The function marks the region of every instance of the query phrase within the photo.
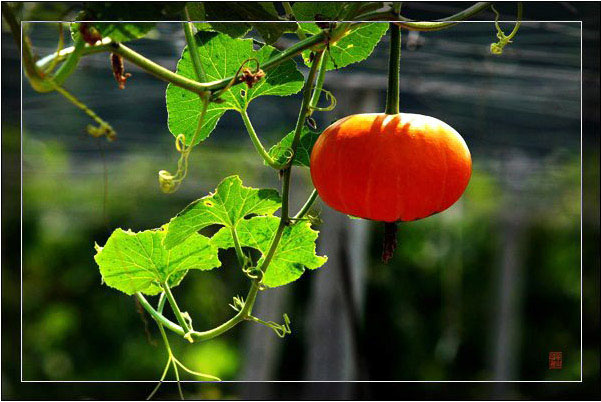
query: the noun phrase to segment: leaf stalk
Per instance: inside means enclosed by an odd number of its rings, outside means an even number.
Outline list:
[[[247,112],[246,108],[239,111],[241,116],[250,138],[257,152],[269,166],[277,170],[283,169],[287,164],[279,164],[271,157],[262,144],[251,122]]]
[[[191,329],[188,324],[184,318],[174,297],[168,284],[164,283],[162,287],[169,303],[176,317],[178,322],[182,328],[184,332],[184,336],[187,340]]]
[[[190,22],[191,18],[190,18],[187,5],[184,8],[184,15],[187,22],[182,22],[184,32],[187,44],[188,50],[190,54],[197,79],[200,82],[204,82],[206,79],[205,73],[201,61],[193,31],[193,24]]]
[[[314,188],[309,197],[305,203],[299,211],[292,219],[294,221],[293,224],[295,224],[299,221],[304,218],[304,217],[308,212],[311,208],[318,196],[317,190],[315,189]]]

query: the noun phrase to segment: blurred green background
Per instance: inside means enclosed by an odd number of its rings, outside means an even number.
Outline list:
[[[194,345],[172,336],[173,351],[191,368],[230,380],[576,380],[599,377],[598,350],[586,343],[582,354],[589,363],[581,374],[581,293],[587,310],[598,309],[595,284],[585,276],[581,290],[580,23],[524,23],[514,43],[499,58],[488,54],[488,45],[495,39],[492,22],[466,23],[445,32],[405,36],[401,69],[401,110],[435,116],[458,129],[471,149],[475,171],[464,197],[447,212],[419,221],[400,224],[397,254],[387,265],[380,262],[383,225],[345,217],[318,203],[322,220],[319,251],[331,259],[322,269],[307,273],[289,287],[261,292],[256,312],[262,319],[280,321],[284,312],[291,317],[292,335],[280,340],[269,330],[246,322],[216,340]],[[121,92],[114,82],[106,54],[85,57],[65,86],[112,124],[119,134],[114,144],[87,136],[84,129],[89,120],[56,94],[37,94],[23,83],[22,175],[23,179],[22,256],[22,368],[14,360],[9,373],[3,371],[3,394],[11,395],[10,375],[29,380],[158,380],[166,358],[155,323],[138,310],[134,299],[102,285],[94,257],[94,241],[102,245],[115,227],[142,230],[159,226],[193,200],[210,192],[226,175],[239,174],[247,186],[280,188],[277,176],[261,164],[236,113],[225,114],[212,136],[192,152],[189,175],[178,192],[167,196],[158,190],[157,171],[175,169],[177,157],[167,126],[164,99],[165,84],[126,63],[133,76]],[[192,314],[196,329],[211,328],[232,316],[231,297],[247,292],[248,283],[235,266],[235,254],[221,251],[223,268],[209,272],[191,272],[175,293],[181,306]],[[368,60],[326,76],[326,86],[340,101],[335,111],[318,115],[319,128],[347,114],[384,110],[388,42],[386,37]],[[297,97],[264,97],[251,106],[251,118],[264,142],[271,145],[291,129],[301,100]],[[185,43],[179,24],[161,23],[147,38],[132,43],[131,47],[172,70]],[[282,384],[266,383],[255,387],[188,384],[183,387],[187,396],[210,398],[258,398],[276,395]],[[49,54],[56,46],[57,24],[38,24],[27,26],[39,55]],[[294,170],[293,209],[298,208],[311,190],[308,171]],[[327,391],[337,397],[375,394],[367,383],[336,383]],[[473,392],[472,397],[484,397],[493,393],[529,396],[512,383],[494,383]],[[583,210],[583,236],[599,239],[598,210]],[[585,185],[599,186],[598,149],[584,149],[597,163],[585,166]],[[3,123],[3,149],[19,150],[19,127]],[[10,236],[19,237],[17,204],[11,216],[2,215]],[[548,357],[550,351],[563,351],[563,370],[548,370]],[[19,288],[3,288],[3,303],[19,302]],[[598,254],[584,251],[583,266],[598,269]],[[175,397],[175,387],[166,384],[159,394],[161,398]],[[126,399],[144,397],[139,388],[119,394]],[[306,383],[298,397],[312,395],[318,385]],[[5,59],[3,63],[19,63],[16,53]],[[2,46],[14,46],[4,31]],[[284,37],[279,44],[289,46],[294,37]],[[8,83],[18,92],[18,80]]]

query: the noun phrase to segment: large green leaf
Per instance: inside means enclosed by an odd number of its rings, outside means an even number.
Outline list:
[[[277,191],[272,189],[256,189],[243,186],[241,179],[237,176],[231,176],[224,179],[217,187],[215,192],[193,202],[170,221],[167,234],[164,241],[165,246],[169,249],[176,246],[193,234],[207,226],[214,224],[224,225],[228,229],[235,227],[248,215],[269,215],[281,207],[281,200]]]
[[[171,287],[177,286],[189,269],[209,270],[221,265],[218,257],[217,250],[210,242],[208,238],[197,234],[189,237],[174,248],[168,250],[162,245],[165,234],[165,229],[151,230],[135,233],[128,230],[117,229],[111,234],[104,247],[96,246],[95,260],[99,266],[104,283],[129,295],[139,292],[151,295],[161,292],[159,284],[166,283]]]
[[[299,166],[304,166],[309,167],[310,163],[310,157],[312,149],[320,134],[305,126],[304,126],[301,132],[299,144],[296,149],[293,164]],[[279,165],[287,162],[290,150],[294,137],[294,129],[284,137],[279,143],[275,145],[269,150],[269,154]]]
[[[320,267],[327,261],[327,257],[315,255],[315,242],[318,236],[318,232],[312,229],[308,221],[302,221],[292,226],[287,226],[284,230],[281,240],[265,273],[263,283],[269,287],[275,287],[285,285],[298,279],[303,273],[305,268],[316,269]],[[263,261],[265,255],[269,249],[271,242],[279,224],[279,218],[271,216],[257,217],[241,221],[237,227],[237,232],[241,246],[254,248],[260,251],[263,255],[258,262],[259,267]],[[212,237],[212,243],[218,248],[230,248],[234,246],[231,231],[224,227]]]
[[[374,49],[388,29],[388,23],[384,23],[375,22],[361,25],[354,29],[337,41],[328,43],[330,51],[327,56],[326,63],[327,70],[331,70],[344,67],[364,60],[372,53]],[[300,23],[301,29],[306,30],[315,31],[315,25],[311,23]],[[303,53],[303,59],[307,65],[310,65],[310,51],[308,50]]]
[[[327,70],[345,67],[350,64],[364,60],[371,54],[383,35],[385,34],[388,28],[388,23],[380,23],[377,22],[364,24],[355,29],[337,41],[329,43],[330,53],[326,63]],[[344,15],[347,10],[340,5],[344,3],[320,2],[296,2],[293,6],[293,10],[295,17],[298,21],[314,21],[318,19],[333,21],[339,20]],[[321,29],[314,22],[305,22],[299,24],[300,29],[307,33],[314,34],[320,33]],[[309,65],[309,60],[310,50],[303,52],[303,58],[306,64]],[[344,5],[349,6],[353,3],[349,2]]]
[[[376,22],[361,25],[354,29],[338,40],[329,43],[330,52],[326,60],[326,69],[331,70],[339,68],[367,59],[388,29],[388,23],[380,23]],[[314,22],[306,22],[320,20],[333,21],[344,20],[355,3],[349,2],[344,3],[322,2],[295,2],[292,7],[294,15],[297,21],[306,21],[299,24],[299,29],[310,34],[317,34],[323,30]],[[305,63],[309,66],[310,49],[302,53]],[[364,3],[363,7],[377,7],[378,3]]]
[[[244,110],[253,99],[265,95],[273,95],[284,96],[296,93],[303,87],[303,77],[291,59],[266,72],[266,76],[251,88],[241,83],[231,88],[222,95],[220,103],[212,102],[208,107],[203,126],[195,141],[197,143],[207,138],[215,127],[220,117],[228,110]],[[195,36],[205,76],[207,81],[214,81],[233,76],[244,62],[250,58],[255,58],[261,64],[278,55],[279,51],[270,46],[264,46],[254,51],[252,39],[233,39],[227,35],[211,32],[200,32]],[[166,98],[168,114],[168,126],[173,135],[185,134],[187,143],[190,144],[197,125],[200,114],[201,102],[198,95],[169,83],[166,93]],[[186,46],[177,66],[177,73],[192,79],[196,79],[189,53]],[[255,62],[250,62],[246,65],[251,69],[255,68]]]

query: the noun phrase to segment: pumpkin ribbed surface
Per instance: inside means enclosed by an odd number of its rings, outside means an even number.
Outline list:
[[[313,183],[323,201],[331,207],[343,213],[363,218],[388,222],[416,220],[443,211],[455,203],[463,193],[470,179],[472,162],[469,150],[463,138],[451,127],[438,119],[423,115],[402,113],[394,115],[372,113],[348,116],[330,125],[319,137],[312,150],[310,164]]]

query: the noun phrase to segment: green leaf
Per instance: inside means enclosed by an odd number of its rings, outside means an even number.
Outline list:
[[[150,295],[156,294],[162,291],[160,284],[165,282],[171,287],[177,286],[190,269],[208,270],[220,266],[217,251],[208,238],[197,234],[190,237],[176,247],[168,250],[161,244],[166,234],[164,229],[151,230],[135,233],[128,230],[117,229],[111,234],[104,247],[96,246],[97,253],[94,258],[99,267],[104,283],[129,295],[140,292]]]
[[[84,4],[84,11],[78,16],[77,20],[96,21],[116,21],[114,22],[92,22],[91,25],[98,29],[103,38],[108,37],[117,42],[123,42],[141,38],[156,26],[156,22],[116,22],[119,21],[153,21],[162,20],[177,10],[167,10],[165,4],[149,2],[142,7],[136,6],[130,6],[113,2],[88,2]],[[71,28],[72,34],[79,31],[79,24],[71,24]]]
[[[318,236],[318,232],[312,229],[309,222],[302,221],[292,226],[288,226],[284,229],[281,240],[265,273],[263,283],[269,287],[275,287],[285,285],[298,279],[304,272],[305,268],[316,269],[320,267],[327,261],[327,257],[315,255],[315,242]],[[241,221],[237,228],[237,231],[241,246],[254,248],[260,251],[263,255],[256,266],[261,266],[279,224],[279,218],[271,216],[266,217],[256,217]],[[213,245],[219,248],[230,248],[234,246],[231,231],[224,228],[216,233],[212,238]]]
[[[176,246],[191,235],[208,226],[214,224],[224,225],[227,229],[237,226],[247,215],[270,215],[280,208],[281,200],[277,191],[272,189],[256,189],[243,186],[241,179],[237,176],[231,176],[224,179],[217,187],[215,192],[191,203],[175,217],[171,219],[164,242],[165,246],[169,249]]]
[[[221,96],[221,103],[212,102],[208,107],[203,126],[194,142],[197,143],[206,139],[215,127],[221,116],[228,110],[244,110],[252,100],[260,96],[267,95],[287,96],[296,93],[303,87],[303,77],[292,60],[288,60],[267,72],[265,77],[251,88],[243,84],[232,87]],[[255,52],[251,39],[233,39],[227,35],[210,32],[198,32],[196,36],[200,57],[207,80],[212,81],[234,76],[241,65],[250,58],[255,58],[261,64],[278,55],[279,51],[272,47],[265,45]],[[169,83],[166,93],[168,116],[168,125],[172,134],[176,136],[182,133],[186,136],[186,144],[191,144],[200,113],[201,102],[198,95]],[[189,53],[186,46],[177,66],[177,73],[189,78],[196,79]],[[255,70],[255,62],[250,62],[246,64],[251,70]]]
[[[295,2],[292,7],[294,16],[297,21],[311,21],[324,20],[336,21],[339,14],[343,7],[344,3],[325,2]],[[322,30],[314,23],[312,22],[308,23],[299,24],[300,29],[308,33],[316,34]]]
[[[388,29],[388,23],[381,23],[375,22],[365,24],[355,28],[336,42],[330,42],[329,46],[330,52],[327,53],[326,66],[327,70],[331,70],[344,67],[364,60],[372,53],[374,49]],[[300,23],[301,28],[307,32],[318,33],[319,29],[312,23]],[[310,49],[303,52],[303,59],[306,65],[310,66]]]
[[[266,73],[266,78],[261,80],[251,88],[246,88],[240,85],[229,90],[237,97],[244,100],[247,105],[253,100],[260,96],[268,95],[285,96],[291,95],[297,93],[302,89],[304,82],[303,76],[297,68],[293,60],[289,60]],[[265,46],[253,53],[252,57],[256,58],[261,65],[281,54],[278,50],[269,46]],[[246,95],[242,96],[241,91],[245,91]]]
[[[270,14],[274,21],[279,19],[279,16],[276,8],[273,2],[258,2],[258,5],[265,11]]]
[[[294,22],[286,21],[282,21],[279,17],[275,8],[271,2],[231,2],[226,6],[217,2],[205,2],[202,6],[202,11],[197,5],[194,14],[196,20],[209,20],[213,22],[203,24],[198,28],[205,30],[215,30],[227,34],[233,38],[243,37],[250,29],[254,27],[267,44],[273,44],[284,32],[294,32],[298,29],[298,25]],[[241,21],[239,22],[226,22],[222,23],[214,21]]]
[[[299,166],[304,166],[309,167],[310,163],[310,157],[312,149],[320,134],[321,133],[316,132],[305,126],[304,126],[301,132],[300,141],[296,149],[295,155],[293,160],[293,164]],[[289,151],[293,141],[294,135],[294,130],[289,133],[277,144],[272,147],[269,151],[269,155],[279,164],[287,163]]]
[[[228,6],[231,12],[238,16],[237,20],[252,21],[248,23],[256,29],[267,44],[273,44],[284,32],[295,32],[298,28],[297,22],[286,21],[282,21],[279,17],[275,8],[270,2],[231,2]],[[209,3],[222,10],[223,6],[217,3]]]
[[[335,42],[330,42],[329,47],[330,51],[326,60],[326,70],[331,70],[344,67],[363,60],[369,56],[388,28],[388,23],[369,23],[360,26]],[[314,2],[295,2],[292,8],[295,18],[299,21],[309,21],[322,20],[331,21],[344,20],[352,3]],[[299,23],[299,28],[306,33],[317,34],[323,30],[313,22]],[[310,65],[309,57],[311,50],[302,53],[306,65]],[[371,5],[366,2],[364,6]]]
[[[156,24],[154,23],[94,23],[94,25],[99,31],[102,37],[108,37],[117,42],[123,42],[141,38],[145,36]]]
[[[297,21],[337,21],[354,20],[358,13],[362,14],[366,12],[375,10],[384,6],[383,2],[362,2],[362,5],[357,9],[358,2],[302,2],[295,2],[292,7],[294,16]],[[313,23],[302,28],[306,32],[316,34],[320,29]]]
[[[118,42],[123,42],[141,38],[145,36],[157,24],[153,23],[99,23],[95,22],[90,24],[97,29],[103,38],[108,37],[112,40]],[[79,23],[74,23],[70,26],[72,37],[79,34]]]
[[[193,25],[200,31],[217,31],[228,35],[233,38],[237,38],[242,37],[250,31],[251,27],[248,23],[242,22],[234,22],[220,23],[215,21],[221,20],[232,21],[238,20],[237,15],[231,12],[228,7],[220,6],[217,10],[213,10],[210,5],[212,3],[208,3],[210,15],[207,15],[205,7],[205,3],[199,2],[189,2],[187,5],[188,10],[191,20],[196,21],[205,21],[210,20],[214,22],[198,22]]]

